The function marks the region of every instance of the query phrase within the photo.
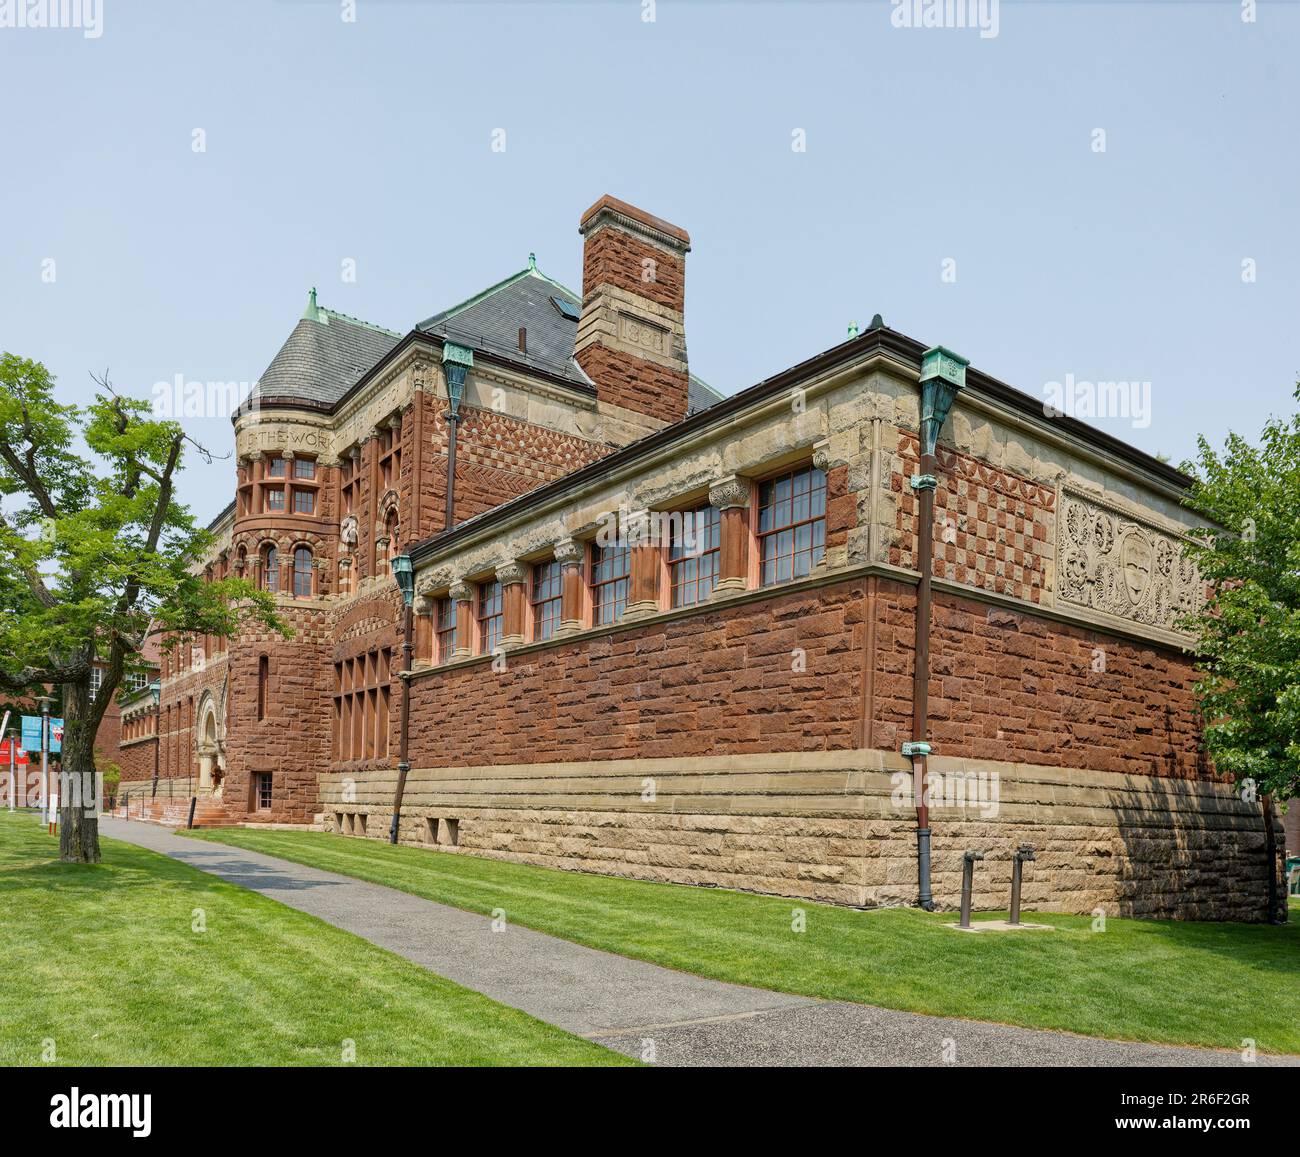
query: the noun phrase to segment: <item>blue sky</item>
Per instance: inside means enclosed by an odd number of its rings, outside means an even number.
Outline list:
[[[531,250],[549,276],[580,289],[579,214],[606,191],[688,228],[687,335],[693,370],[731,393],[843,340],[847,324],[873,315],[926,343],[944,344],[1034,397],[1062,379],[1150,381],[1150,424],[1112,417],[1097,424],[1148,451],[1187,456],[1199,431],[1218,442],[1229,427],[1253,436],[1269,414],[1290,411],[1300,360],[1294,338],[1300,300],[1300,229],[1297,225],[1300,4],[1263,2],[1247,24],[1238,3],[1000,3],[996,38],[970,28],[895,28],[890,3],[658,2],[648,22],[642,0],[512,4],[359,0],[351,23],[336,0],[154,3],[103,0],[102,36],[87,39],[78,29],[0,28],[0,347],[47,362],[68,401],[89,399],[90,371],[108,369],[117,388],[148,397],[156,381],[255,381],[318,286],[322,304],[399,331],[523,267]],[[232,494],[233,462],[189,466],[181,495],[206,520]],[[193,433],[220,453],[234,446],[228,419],[192,420]],[[344,260],[356,261],[355,283],[341,280]],[[1256,261],[1256,281],[1242,281],[1244,260]]]

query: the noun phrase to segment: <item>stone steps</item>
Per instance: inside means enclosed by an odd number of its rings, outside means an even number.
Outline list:
[[[155,823],[161,826],[184,827],[188,822],[190,801],[184,798],[147,799],[132,800],[127,807],[118,807],[113,814],[119,818]],[[193,827],[198,828],[210,828],[238,826],[219,801],[205,798],[199,800],[195,808]]]

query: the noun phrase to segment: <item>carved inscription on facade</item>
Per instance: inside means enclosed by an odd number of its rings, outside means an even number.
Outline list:
[[[1149,523],[1066,491],[1058,520],[1058,570],[1061,600],[1169,631],[1179,631],[1179,618],[1195,609],[1203,596],[1203,583],[1180,538]]]
[[[637,348],[661,355],[667,355],[669,351],[667,331],[659,327],[624,313],[619,313],[619,335],[622,340]]]

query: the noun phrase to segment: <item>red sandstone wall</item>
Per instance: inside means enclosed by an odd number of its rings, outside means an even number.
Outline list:
[[[851,747],[860,708],[861,653],[850,645],[863,610],[861,581],[827,586],[815,591],[774,593],[773,598],[510,656],[505,673],[495,674],[487,661],[417,679],[412,684],[412,763],[418,766],[435,766],[838,749]],[[806,671],[794,671],[795,648],[803,648]]]
[[[937,753],[1157,776],[1197,777],[1209,774],[1200,749],[1192,660],[1175,652],[1016,611],[936,591],[931,641],[930,734]],[[915,589],[904,584],[882,581],[877,600],[877,673],[875,681],[875,746],[896,750],[910,734]]]
[[[325,675],[330,644],[332,613],[322,607],[282,605],[280,615],[295,632],[290,640],[266,633],[250,634],[241,639],[231,652],[227,744],[227,773],[221,802],[231,816],[239,820],[277,822],[310,822],[316,811],[316,776],[325,763],[329,733],[329,685]],[[268,811],[259,810],[252,794],[254,772],[270,772],[273,778],[273,807]],[[258,719],[259,660],[264,653],[269,660],[264,719]]]
[[[880,579],[875,600],[875,667],[868,697],[863,685],[864,647],[870,630],[866,581],[857,580],[739,605],[511,656],[505,673],[495,674],[488,662],[418,678],[412,684],[412,761],[417,767],[841,749],[861,744],[863,710],[870,712],[869,745],[894,751],[910,735],[914,591],[905,584]],[[938,753],[950,755],[1163,776],[1201,775],[1190,662],[1174,653],[970,600],[936,594],[930,693],[931,736]],[[807,672],[792,671],[792,656],[801,647]]]

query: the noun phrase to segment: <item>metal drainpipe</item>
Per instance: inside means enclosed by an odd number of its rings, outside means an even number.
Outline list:
[[[926,910],[934,910],[931,882],[931,831],[927,805],[928,775],[928,703],[929,651],[932,599],[934,493],[936,486],[937,458],[932,454],[923,452],[920,459],[920,474],[910,482],[919,499],[918,547],[920,571],[916,600],[914,679],[913,684],[913,740],[910,753],[913,759],[916,799],[919,905]]]
[[[913,739],[902,746],[902,755],[912,758],[917,822],[918,905],[930,912],[935,908],[931,883],[931,833],[928,810],[928,757],[932,750],[928,738],[928,696],[930,636],[932,609],[934,496],[937,485],[937,439],[957,394],[964,386],[968,360],[942,347],[933,347],[922,354],[920,378],[921,396],[919,431],[920,453],[918,474],[909,481],[918,498],[918,583],[916,603],[913,699]]]
[[[450,529],[454,522],[454,490],[457,444],[457,429],[460,415],[450,411],[447,416],[448,424],[448,461],[446,487],[446,504],[444,520],[444,530]]]
[[[398,843],[400,815],[405,786],[410,767],[408,755],[410,699],[410,674],[412,666],[412,652],[413,610],[411,601],[406,601],[404,606],[403,623],[402,666],[399,676],[402,685],[400,715],[398,775],[389,840],[393,845]]]

